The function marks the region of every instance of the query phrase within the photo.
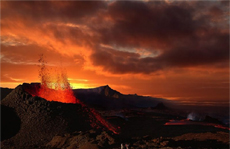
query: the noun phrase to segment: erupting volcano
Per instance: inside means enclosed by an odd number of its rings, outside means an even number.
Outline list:
[[[55,101],[59,102],[66,103],[80,104],[89,115],[92,128],[93,127],[100,128],[100,124],[101,125],[105,127],[109,130],[113,132],[114,134],[118,134],[119,132],[119,128],[121,127],[116,127],[111,124],[103,118],[101,116],[97,111],[92,108],[88,108],[85,104],[75,97],[67,78],[67,76],[62,69],[60,72],[56,71],[56,74],[53,74],[49,73],[49,69],[46,66],[46,62],[44,59],[43,55],[42,55],[39,60],[40,64],[39,76],[41,81],[40,85],[32,89],[30,88],[25,88],[26,91],[32,95],[41,97],[49,101]]]
[[[46,63],[42,55],[39,61],[41,65],[40,66],[39,76],[41,81],[41,85],[38,92],[38,96],[43,98],[49,101],[56,101],[66,103],[79,103],[79,100],[78,100],[74,97],[73,92],[71,88],[66,75],[62,69],[61,73],[57,73],[55,77],[55,75],[51,75],[45,64],[47,64]]]

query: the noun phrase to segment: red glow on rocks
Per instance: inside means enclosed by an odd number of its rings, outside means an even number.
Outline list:
[[[77,101],[73,94],[72,90],[70,89],[59,89],[57,90],[48,88],[48,87],[41,85],[41,87],[39,91],[38,96],[43,98],[49,101],[56,101],[66,103],[77,103]]]
[[[119,128],[121,127],[115,127],[113,126],[107,121],[103,118],[101,116],[98,112],[91,108],[90,109],[91,113],[93,113],[93,114],[100,123],[102,124],[111,131],[116,134],[119,134]]]

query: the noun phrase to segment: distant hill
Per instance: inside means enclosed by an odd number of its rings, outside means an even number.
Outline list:
[[[75,91],[82,94],[86,94],[90,93],[91,94],[95,94],[102,95],[108,97],[119,98],[123,95],[121,93],[117,91],[112,89],[112,88],[109,87],[109,85],[104,85],[106,86],[95,87],[97,88],[85,89],[77,89],[73,91]]]
[[[165,107],[164,103],[165,104],[167,105],[171,103],[168,100],[160,98],[156,98],[148,96],[141,96],[134,94],[135,95],[130,94],[126,95],[119,92],[113,89],[107,85],[103,86],[97,87],[96,88],[86,89],[75,89],[73,90],[76,97],[85,103],[94,107],[97,108],[108,110],[109,109],[114,109],[133,108],[139,108],[156,107],[160,102],[162,107]]]

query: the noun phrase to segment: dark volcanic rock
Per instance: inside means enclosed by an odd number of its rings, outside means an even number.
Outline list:
[[[151,108],[153,109],[164,110],[168,108],[161,102],[159,103],[154,107]]]
[[[224,124],[222,122],[215,118],[209,116],[205,116],[204,122],[212,123],[219,124]]]
[[[20,119],[21,123],[20,126],[20,130],[17,132],[15,126],[7,126],[16,131],[12,132],[11,135],[4,137],[7,138],[12,137],[1,142],[2,148],[12,148],[16,146],[19,148],[34,148],[34,146],[42,146],[53,138],[53,136],[75,131],[82,131],[87,130],[91,128],[89,121],[89,117],[87,112],[85,112],[81,105],[77,104],[68,104],[56,102],[50,102],[42,98],[38,97],[34,97],[28,93],[24,90],[23,85],[19,85],[5,98],[1,102],[1,106],[7,109],[2,111],[2,116],[10,114],[10,115],[4,117],[4,122],[12,121],[18,124]],[[17,115],[19,119],[12,118]],[[16,111],[13,115],[12,111]],[[17,133],[16,135],[13,133]]]
[[[1,105],[1,141],[6,140],[4,139],[8,139],[12,137],[17,134],[20,129],[21,121],[20,119],[15,112],[14,109],[3,105]]]
[[[5,88],[0,88],[1,100],[5,98],[13,89]]]
[[[114,137],[113,139],[109,134],[104,131],[101,133],[101,134],[96,137],[96,139],[99,143],[97,144],[100,146],[104,146],[104,144],[109,145],[111,145],[115,143]]]
[[[54,136],[50,142],[46,144],[46,147],[55,148],[64,148],[73,149],[78,148],[82,149],[88,147],[86,148],[93,149],[98,149],[98,146],[94,140],[94,138],[90,137],[90,134],[88,133],[84,133],[80,131],[81,132],[75,132],[72,134],[67,134],[60,136]]]
[[[112,147],[110,146],[115,144],[114,138],[110,136],[107,132],[103,131],[102,133],[97,134],[95,131],[91,130],[90,131],[82,132],[76,132],[69,134],[65,134],[61,136],[54,136],[53,139],[45,146],[52,148],[69,148],[73,149],[77,148],[84,149],[91,149],[106,148],[110,148]]]

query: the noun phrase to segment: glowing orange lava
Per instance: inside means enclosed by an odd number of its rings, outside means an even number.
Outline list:
[[[56,101],[66,103],[78,103],[77,99],[75,98],[72,90],[65,74],[63,70],[60,73],[56,72],[55,76],[51,74],[50,73],[45,64],[46,64],[45,60],[44,59],[42,55],[39,61],[41,63],[40,67],[39,76],[41,81],[41,85],[39,89],[38,96],[39,96],[49,101]]]
[[[77,103],[77,101],[75,97],[74,98],[72,90],[66,89],[59,89],[57,90],[48,88],[48,87],[41,85],[41,87],[39,91],[38,96],[43,98],[49,101],[56,101],[66,103]]]

